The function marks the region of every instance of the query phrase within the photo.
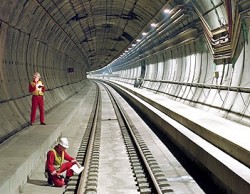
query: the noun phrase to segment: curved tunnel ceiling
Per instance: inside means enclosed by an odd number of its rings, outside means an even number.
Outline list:
[[[48,5],[44,5],[43,2],[39,2],[39,5],[44,7],[51,16],[53,10],[57,10],[59,13],[58,18],[62,17],[65,19],[61,19],[60,24],[75,41],[80,48],[86,55],[88,59],[90,70],[97,69],[107,65],[125,49],[130,45],[133,40],[152,19],[164,5],[165,1],[134,0],[118,1],[97,0],[95,1],[51,1],[50,10]]]
[[[116,59],[130,47],[143,32],[150,30],[150,24],[164,21],[163,9],[176,10],[172,12],[171,19],[180,9],[184,16],[181,20],[178,16],[170,22],[174,25],[162,34],[168,34],[168,37],[164,36],[158,39],[160,43],[164,42],[166,38],[172,38],[189,28],[195,28],[198,33],[205,33],[211,42],[212,46],[217,45],[217,40],[221,37],[225,38],[229,37],[232,30],[232,12],[234,8],[234,4],[229,0],[209,0],[211,1],[189,0],[113,0],[21,0],[23,1],[2,0],[1,4],[1,20],[20,30],[57,50],[84,65],[87,71],[91,71],[99,69],[106,66]],[[242,0],[236,4],[243,6],[246,1]],[[228,53],[231,54],[230,48]]]
[[[96,0],[91,1],[81,0],[30,0],[26,1],[23,1],[23,4],[19,3],[14,8],[15,10],[19,6],[20,13],[16,12],[12,17],[19,17],[19,21],[22,17],[29,26],[22,25],[22,29],[29,33],[42,33],[40,36],[49,44],[56,44],[56,48],[61,42],[70,41],[67,48],[63,48],[66,50],[71,50],[73,46],[76,48],[85,62],[88,70],[92,70],[100,68],[107,65],[125,49],[126,49],[137,36],[148,24],[162,8],[165,5],[166,1],[160,0],[155,1],[147,0],[128,0],[124,1]],[[11,1],[5,1],[6,7],[10,7]],[[34,31],[35,28],[38,32]]]

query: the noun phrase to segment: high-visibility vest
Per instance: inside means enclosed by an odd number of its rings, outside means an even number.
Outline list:
[[[36,88],[34,92],[32,92],[32,95],[38,96],[42,96],[45,94],[42,92],[42,88]],[[41,83],[43,82],[39,80],[37,84],[38,85],[44,85]],[[36,85],[35,82],[31,82],[32,87],[34,87]]]
[[[62,156],[61,156],[57,153],[55,149],[52,149],[53,153],[54,151],[55,156],[54,165],[57,171],[59,168],[60,168],[64,160],[64,151],[62,151]]]

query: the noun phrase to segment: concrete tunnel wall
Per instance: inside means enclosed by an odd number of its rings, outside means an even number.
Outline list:
[[[236,51],[235,63],[215,64],[211,52],[208,48],[207,44],[202,35],[198,38],[188,43],[182,43],[163,50],[140,59],[128,62],[123,70],[117,71],[113,71],[112,74],[107,74],[109,79],[128,83],[133,85],[136,78],[143,78],[142,89],[146,89],[165,96],[172,99],[209,112],[245,125],[250,126],[250,94],[250,68],[249,64],[250,46],[247,40],[244,39],[243,34],[239,34],[238,47]],[[142,75],[142,64],[145,64],[145,75]],[[250,33],[246,39],[250,40]],[[158,81],[163,79],[165,82]]]
[[[28,83],[32,80],[34,72],[38,71],[42,75],[41,79],[44,83],[47,90],[45,96],[45,111],[48,112],[61,102],[62,102],[74,94],[82,88],[86,81],[86,73],[84,61],[86,60],[68,36],[49,18],[45,16],[44,11],[33,2],[27,3],[27,1],[8,1],[1,1],[0,6],[0,127],[0,144],[9,137],[27,126],[30,120],[31,96],[28,90]],[[68,68],[73,68],[74,72],[68,72]]]

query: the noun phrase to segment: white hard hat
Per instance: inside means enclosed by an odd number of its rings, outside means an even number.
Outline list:
[[[59,144],[65,148],[69,148],[69,146],[68,139],[64,137],[62,137],[61,139],[60,137]]]

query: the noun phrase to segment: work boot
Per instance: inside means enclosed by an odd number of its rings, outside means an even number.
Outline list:
[[[47,182],[49,185],[53,185],[53,182],[51,177],[47,171],[44,172],[45,178],[47,178]]]
[[[49,185],[53,185],[53,181],[52,181],[51,177],[48,177],[47,181]]]
[[[68,185],[68,183],[70,179],[70,178],[66,176],[65,180],[64,178],[65,185]]]

